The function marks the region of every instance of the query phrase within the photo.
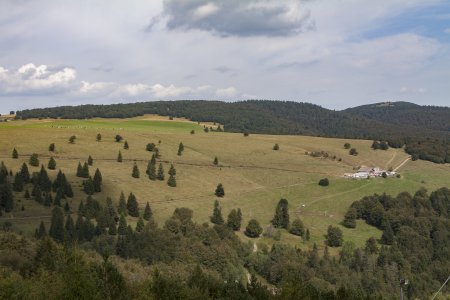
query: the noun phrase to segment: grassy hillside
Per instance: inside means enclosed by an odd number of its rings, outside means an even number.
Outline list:
[[[136,195],[142,210],[148,200],[160,227],[176,207],[188,207],[194,210],[194,219],[200,223],[209,221],[215,198],[214,191],[218,183],[224,184],[226,196],[219,201],[225,218],[232,208],[242,208],[244,228],[250,218],[256,218],[267,228],[279,198],[288,198],[291,218],[300,217],[311,232],[311,240],[306,242],[283,231],[280,241],[306,247],[317,241],[321,246],[328,224],[338,225],[350,204],[366,195],[384,192],[394,194],[404,191],[413,192],[423,186],[431,190],[450,185],[449,164],[438,165],[422,161],[409,161],[398,170],[403,178],[376,179],[357,181],[345,179],[341,176],[361,165],[376,166],[386,168],[399,166],[408,156],[402,149],[374,150],[370,148],[372,141],[364,140],[350,140],[300,136],[251,135],[247,137],[237,133],[203,132],[203,125],[176,118],[171,121],[166,118],[149,116],[128,119],[47,120],[16,121],[0,124],[0,160],[4,161],[7,167],[17,172],[23,162],[27,162],[31,153],[38,153],[42,164],[47,165],[49,157],[53,155],[57,162],[57,169],[61,169],[74,184],[75,196],[71,203],[72,210],[76,212],[79,202],[87,197],[81,190],[81,179],[75,176],[77,164],[85,162],[90,154],[94,160],[94,165],[89,169],[92,175],[97,167],[103,173],[103,193],[94,196],[103,202],[108,195],[117,203],[121,190],[126,194],[132,192]],[[13,212],[0,216],[0,221],[11,221],[14,229],[31,235],[41,220],[50,222],[50,210],[17,194],[16,199],[26,207],[22,212],[19,204]],[[171,164],[175,165],[177,172],[177,188],[169,188],[165,181],[150,181],[145,175],[146,165],[152,154],[144,149],[147,143],[160,141],[161,158],[166,174]],[[343,227],[344,239],[354,241],[359,247],[371,236],[379,237],[382,232],[361,222],[356,229],[347,229]],[[337,158],[315,158],[304,154],[313,151],[324,151]],[[360,152],[358,156],[350,156],[343,146],[347,141]],[[130,177],[134,161],[139,165],[141,178],[137,179]],[[123,143],[116,143],[114,138],[118,133],[128,142],[130,150],[123,149]],[[317,183],[323,177],[330,178],[330,187],[320,187]],[[177,155],[178,145],[181,141],[186,146],[182,156]],[[16,161],[10,157],[14,146],[21,156]],[[49,143],[56,143],[56,152],[52,155],[48,150]],[[77,138],[75,144],[68,144],[68,138],[74,134]],[[119,150],[123,156],[123,162],[119,164],[116,160]],[[102,133],[102,142],[96,142],[96,133]],[[261,238],[260,242],[271,244],[273,239]],[[275,143],[280,144],[280,151],[271,150]],[[219,167],[212,164],[215,156],[219,158]],[[56,171],[48,171],[52,179],[56,176]],[[31,172],[39,169],[30,167]]]

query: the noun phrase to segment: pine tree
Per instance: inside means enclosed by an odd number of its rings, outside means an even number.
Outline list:
[[[132,173],[132,177],[135,178],[140,178],[140,172],[138,167],[136,163],[135,162],[133,168]]]
[[[33,190],[34,198],[35,196],[35,201],[41,204],[42,204],[44,200],[42,194],[42,192],[39,186],[40,185],[35,185]]]
[[[215,156],[213,163],[216,167],[219,163],[218,158],[219,157]]]
[[[122,191],[119,200],[118,213],[122,215],[127,215],[127,207],[124,193]]]
[[[224,224],[224,220],[222,216],[221,209],[221,208],[218,201],[216,200],[214,203],[214,207],[212,216],[210,218],[211,222],[215,224],[220,225]]]
[[[35,237],[38,239],[43,239],[46,235],[47,237],[47,232],[45,226],[45,225],[42,220],[39,226],[39,230],[38,228],[36,231]]]
[[[52,142],[49,146],[49,151],[51,152],[55,152],[55,144],[53,143]]]
[[[52,205],[53,201],[53,199],[51,194],[50,192],[46,194],[45,197],[43,205],[44,203],[44,206],[50,207]]]
[[[77,213],[79,214],[77,215],[84,216],[85,216],[86,213],[85,210],[84,202],[82,200],[79,205]]]
[[[65,196],[70,197],[68,198],[73,198],[74,195],[71,184],[70,183],[66,183],[65,190],[64,188],[65,192]]]
[[[156,167],[155,163],[150,162],[150,165],[148,171],[149,179],[153,181],[157,179],[156,168]]]
[[[18,159],[19,157],[18,151],[17,151],[15,147],[12,152],[12,158],[14,159]]]
[[[68,214],[65,225],[66,236],[69,241],[71,241],[75,240],[76,236],[75,224],[70,214],[69,216]]]
[[[70,213],[71,211],[69,203],[66,201],[64,207],[65,214],[66,213]]]
[[[161,162],[159,165],[157,176],[157,179],[161,181],[163,181],[165,179],[163,166]]]
[[[39,154],[33,153],[30,158],[29,160],[29,164],[32,166],[37,167],[40,165],[38,157],[38,155]]]
[[[84,192],[88,195],[92,195],[96,192],[95,191],[94,183],[91,177],[87,178],[89,179],[83,181],[83,188]]]
[[[49,192],[50,192],[52,187],[52,183],[43,165],[42,164],[39,174],[38,179],[38,183],[42,191]]]
[[[127,150],[129,149],[129,145],[127,141],[126,140],[123,147],[126,151]]]
[[[152,215],[152,211],[150,207],[149,202],[147,202],[146,205],[143,216],[144,220],[149,221],[151,219]]]
[[[6,212],[10,212],[13,210],[14,206],[14,196],[11,189],[9,184],[3,184],[5,185],[0,185],[0,212],[2,209]]]
[[[183,151],[184,151],[184,146],[182,142],[180,142],[177,154],[179,156],[181,156]]]
[[[89,178],[90,176],[89,171],[89,167],[86,161],[83,165],[82,172],[82,177],[85,178]]]
[[[63,242],[65,237],[64,222],[64,215],[62,209],[59,207],[55,207],[52,211],[51,225],[50,226],[49,232],[49,236],[53,238],[55,241],[59,242]]]
[[[145,224],[142,218],[141,217],[137,220],[139,221],[137,222],[135,231],[138,232],[142,232],[143,228],[144,230]]]
[[[168,186],[172,187],[176,187],[176,184],[177,186],[176,180],[174,175],[170,175],[167,183],[168,185]]]
[[[172,163],[168,173],[169,175],[176,176],[176,170],[173,165]]]
[[[61,200],[63,197],[63,192],[61,188],[58,188],[58,189],[55,196],[53,203],[56,206],[61,206]]]
[[[289,225],[288,201],[285,199],[280,199],[275,212],[274,218],[272,219],[272,223],[275,228],[283,228],[288,229]]]
[[[102,176],[100,170],[97,168],[95,173],[94,176],[93,180],[94,190],[96,192],[101,192],[102,188]]]
[[[102,136],[99,132],[96,137],[96,141],[99,142],[102,140]]]
[[[117,159],[117,162],[122,162],[122,156],[121,151],[119,151]]]
[[[79,177],[83,177],[83,169],[81,163],[79,162],[77,167],[77,171],[76,176]]]
[[[117,233],[120,235],[125,235],[127,232],[127,222],[125,217],[122,213],[120,216],[119,223],[117,230]]]
[[[23,163],[20,172],[20,174],[22,178],[23,183],[25,184],[30,182],[30,174],[26,163]]]
[[[227,226],[231,229],[235,231],[239,231],[241,226],[241,222],[240,218],[236,209],[232,209],[229,214],[227,218]]]
[[[22,192],[24,187],[24,185],[22,177],[20,174],[21,173],[16,173],[14,178],[13,189],[16,192]]]
[[[56,162],[53,157],[51,157],[48,163],[48,169],[51,170],[55,170],[56,168]]]
[[[223,186],[220,182],[216,188],[215,193],[215,195],[218,197],[224,197],[225,194]]]
[[[128,197],[127,206],[127,210],[129,215],[133,217],[139,217],[139,210],[138,203],[136,197],[133,193],[130,193]]]
[[[87,161],[87,162],[89,166],[92,166],[94,161],[93,160],[92,156],[90,154]]]

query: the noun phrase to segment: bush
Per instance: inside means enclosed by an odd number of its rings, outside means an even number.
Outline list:
[[[350,155],[354,155],[354,156],[358,155],[358,153],[356,149],[357,148],[351,148],[349,152]]]
[[[329,181],[328,178],[323,178],[322,180],[321,178],[318,184],[321,186],[327,186],[329,185]]]
[[[333,247],[338,247],[342,245],[343,241],[343,234],[340,228],[338,227],[334,227],[330,225],[328,228],[327,233],[327,237],[326,235],[327,241],[327,245]]]
[[[279,146],[280,145],[276,144],[273,146],[273,150],[276,150],[274,151],[279,150]]]
[[[345,143],[344,146],[345,149],[350,149],[351,148],[351,144],[349,143]]]
[[[246,235],[251,238],[256,238],[260,236],[262,232],[262,228],[257,220],[253,219],[251,219],[248,224],[245,231],[245,235]]]
[[[292,234],[299,236],[303,236],[305,232],[305,228],[303,223],[300,219],[296,218],[292,223],[289,232]]]

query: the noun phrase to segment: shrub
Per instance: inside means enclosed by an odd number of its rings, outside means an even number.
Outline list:
[[[327,186],[329,185],[329,181],[328,178],[323,178],[322,180],[321,178],[318,184],[321,186]]]
[[[262,232],[262,228],[257,220],[253,219],[251,219],[248,224],[246,228],[245,233],[248,237],[255,238],[260,236]]]

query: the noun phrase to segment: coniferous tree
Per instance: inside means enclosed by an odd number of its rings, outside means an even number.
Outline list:
[[[348,228],[355,228],[356,226],[357,212],[355,208],[354,207],[350,207],[344,217],[344,219],[342,223],[342,225]]]
[[[215,195],[218,197],[224,197],[225,194],[223,186],[220,182],[216,188],[215,193]]]
[[[76,239],[81,242],[84,238],[82,230],[83,230],[84,225],[84,221],[83,216],[79,213],[78,212],[77,217],[75,224],[75,231]]]
[[[102,188],[102,176],[100,170],[97,168],[95,173],[94,176],[93,180],[94,190],[96,192],[101,192]]]
[[[125,196],[123,192],[121,192],[119,200],[118,213],[121,215],[127,215],[127,206]]]
[[[99,142],[102,140],[102,136],[99,132],[96,137],[96,141]]]
[[[124,147],[122,147],[126,150],[127,150],[129,149],[129,145],[127,141],[124,142]]]
[[[117,227],[115,223],[111,223],[113,224],[110,224],[108,230],[108,234],[113,236],[117,235]]]
[[[92,156],[90,154],[87,161],[87,162],[89,166],[92,166],[94,161],[93,160]]]
[[[12,158],[14,159],[18,159],[19,157],[18,151],[17,151],[15,147],[12,152]]]
[[[83,177],[83,168],[81,164],[81,162],[79,162],[77,167],[77,171],[76,176],[79,177]]]
[[[28,189],[26,189],[24,194],[24,198],[26,199],[30,199],[31,197],[31,196]]]
[[[135,162],[133,168],[132,173],[132,177],[135,178],[140,178],[140,172],[138,167],[136,163]]]
[[[22,192],[24,187],[24,185],[22,177],[20,174],[21,173],[16,173],[14,178],[13,189],[16,192]]]
[[[56,206],[61,206],[61,200],[63,197],[63,192],[61,188],[58,188],[58,189],[55,196],[53,203]]]
[[[64,192],[65,190],[65,196],[70,197],[68,198],[73,198],[74,196],[74,195],[71,184],[67,182],[65,186]]]
[[[390,224],[391,223],[387,223],[387,225],[386,225],[382,235],[381,238],[381,242],[386,245],[392,245],[394,242],[394,233]]]
[[[83,165],[82,172],[82,177],[85,178],[89,178],[90,176],[89,171],[89,167],[86,161]]]
[[[30,182],[30,174],[26,163],[23,163],[20,172],[20,174],[22,178],[23,183],[25,184]]]
[[[176,170],[173,165],[172,163],[168,173],[170,175],[176,176]]]
[[[122,213],[120,216],[119,223],[117,230],[117,233],[120,235],[126,235],[127,231],[127,222],[125,217]]]
[[[130,193],[128,197],[127,206],[127,210],[129,215],[133,217],[139,217],[139,210],[138,203],[136,197],[133,193]]]
[[[153,181],[157,179],[156,168],[156,167],[155,163],[150,162],[150,167],[149,165],[148,173],[149,179]]]
[[[291,226],[289,230],[290,233],[299,236],[303,236],[305,233],[305,228],[303,222],[299,219],[298,218],[293,221]]]
[[[224,220],[222,216],[221,209],[221,208],[218,201],[216,200],[214,203],[214,207],[212,216],[210,218],[211,222],[215,224],[220,225],[224,224]]]
[[[176,180],[174,175],[170,175],[167,183],[168,185],[168,186],[172,187],[176,187],[176,184],[177,186]]]
[[[227,226],[231,229],[235,231],[239,231],[241,226],[241,220],[236,209],[232,209],[229,214],[227,218]]]
[[[310,240],[310,232],[308,228],[306,231],[305,238],[305,240],[308,241]]]
[[[216,155],[213,162],[213,164],[217,166],[219,163],[218,158]]]
[[[64,220],[64,215],[62,209],[59,207],[55,207],[52,211],[51,225],[50,226],[49,232],[49,236],[53,238],[55,241],[60,242],[60,243],[64,241],[65,237]]]
[[[144,229],[145,225],[145,224],[142,218],[140,217],[139,216],[138,222],[137,222],[135,231],[137,232],[141,232]]]
[[[44,200],[42,194],[42,192],[39,186],[40,185],[35,185],[33,191],[32,195],[33,193],[34,195],[35,201],[41,204],[42,204]]]
[[[245,233],[248,237],[255,238],[260,236],[262,232],[262,228],[257,220],[253,219],[251,219],[248,224],[246,228]]]
[[[343,241],[343,235],[341,229],[338,227],[334,227],[330,225],[329,226],[327,232],[327,237],[326,235],[327,241],[327,245],[333,247],[338,247],[342,245]]]
[[[86,213],[85,210],[84,202],[82,200],[79,205],[77,213],[79,214],[77,215],[84,216],[85,216]]]
[[[179,156],[181,156],[183,151],[184,151],[184,146],[182,142],[180,142],[177,154]]]
[[[72,136],[69,138],[69,142],[70,144],[74,144],[76,139],[76,136],[72,135],[74,136]]]
[[[160,156],[160,152],[159,148],[155,147],[154,151],[155,157],[156,158],[160,158],[161,154]]]
[[[89,179],[83,181],[83,188],[84,192],[88,195],[92,195],[96,192],[95,191],[94,183],[91,177],[87,178]]]
[[[53,157],[51,157],[48,163],[48,169],[51,170],[55,170],[56,168],[56,162]]]
[[[38,167],[40,163],[39,162],[38,154],[34,153],[30,156],[29,163],[31,166]]]
[[[68,241],[74,241],[76,238],[76,234],[75,225],[73,220],[70,214],[67,217],[65,225],[66,236]]]
[[[116,135],[115,137],[115,141],[117,142],[121,142],[123,139],[124,138],[120,135]]]
[[[276,208],[275,214],[273,219],[272,220],[272,225],[276,228],[283,228],[288,229],[289,225],[289,220],[288,201],[285,199],[280,199],[280,200]]]
[[[157,176],[157,179],[161,181],[163,181],[165,179],[163,166],[161,162],[159,165]]]
[[[49,146],[49,151],[51,152],[55,152],[55,144],[53,143],[52,142]]]
[[[37,239],[41,239],[45,237],[46,235],[47,237],[47,232],[45,226],[45,225],[42,220],[41,222],[38,229],[37,228],[35,236]]]
[[[43,165],[42,164],[39,174],[38,179],[38,183],[42,191],[49,192],[51,191],[52,187],[52,183]]]
[[[152,215],[152,211],[150,207],[149,202],[147,202],[146,205],[144,212],[143,217],[144,220],[149,221],[151,219]]]
[[[276,143],[273,147],[273,150],[277,151],[278,149],[279,151],[279,144]]]
[[[53,201],[53,200],[52,196],[50,192],[48,192],[45,196],[44,202],[43,205],[49,207],[52,205]]]
[[[240,225],[242,222],[242,213],[240,208],[238,208],[237,211],[237,215],[239,223]]]
[[[14,196],[11,189],[9,184],[2,184],[4,185],[0,185],[0,212],[2,209],[6,212],[10,212],[13,210],[14,206]]]
[[[120,150],[117,157],[117,162],[120,162],[121,164],[122,160],[122,155]]]
[[[71,209],[69,204],[66,200],[64,207],[65,214],[66,213],[70,213],[71,211]]]

